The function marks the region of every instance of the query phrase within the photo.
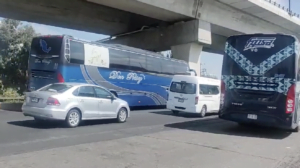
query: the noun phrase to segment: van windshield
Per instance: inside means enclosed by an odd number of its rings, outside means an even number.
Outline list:
[[[191,94],[195,94],[196,92],[196,84],[189,83],[183,82],[172,82],[171,84],[170,91],[173,92],[178,93]]]

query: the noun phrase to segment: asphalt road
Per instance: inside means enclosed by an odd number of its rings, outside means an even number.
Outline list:
[[[0,168],[26,168],[30,167],[35,168],[51,168],[55,167],[68,168],[80,168],[84,167],[95,168],[99,167],[118,168],[140,167],[147,168],[160,167],[167,168],[180,167],[187,168],[191,167],[200,168],[212,168],[217,167],[227,168],[254,167],[258,168],[262,167],[287,168],[300,167],[300,134],[296,133],[291,133],[281,130],[257,127],[253,128],[241,127],[234,123],[220,120],[214,115],[202,119],[192,115],[182,114],[179,116],[172,116],[170,111],[162,110],[148,110],[144,111],[133,111],[131,116],[126,123],[120,124],[109,121],[97,121],[85,122],[82,126],[73,129],[65,128],[59,123],[53,123],[45,125],[36,125],[34,121],[30,118],[25,117],[20,113],[14,112],[0,111]]]

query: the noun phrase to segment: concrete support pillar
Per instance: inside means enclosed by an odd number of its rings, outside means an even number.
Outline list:
[[[174,46],[171,47],[172,55],[173,58],[183,60],[189,63],[190,69],[194,69],[196,72],[198,77],[199,76],[201,71],[200,68],[200,55],[202,51],[203,47],[203,46],[198,43],[188,43],[186,44],[185,44]]]

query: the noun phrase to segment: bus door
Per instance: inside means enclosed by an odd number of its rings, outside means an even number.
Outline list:
[[[39,37],[35,38],[32,40],[31,49],[29,57],[28,72],[29,79],[28,84],[28,90],[31,91],[36,90],[42,87],[51,83],[59,82],[63,80],[61,75],[58,70],[59,68],[59,64],[61,55],[61,51],[62,41],[64,39],[60,36],[42,36],[44,37]]]

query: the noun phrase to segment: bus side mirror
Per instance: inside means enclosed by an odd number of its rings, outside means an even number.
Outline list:
[[[197,76],[197,74],[195,70],[194,69],[190,69],[188,72],[191,74],[189,75]]]

